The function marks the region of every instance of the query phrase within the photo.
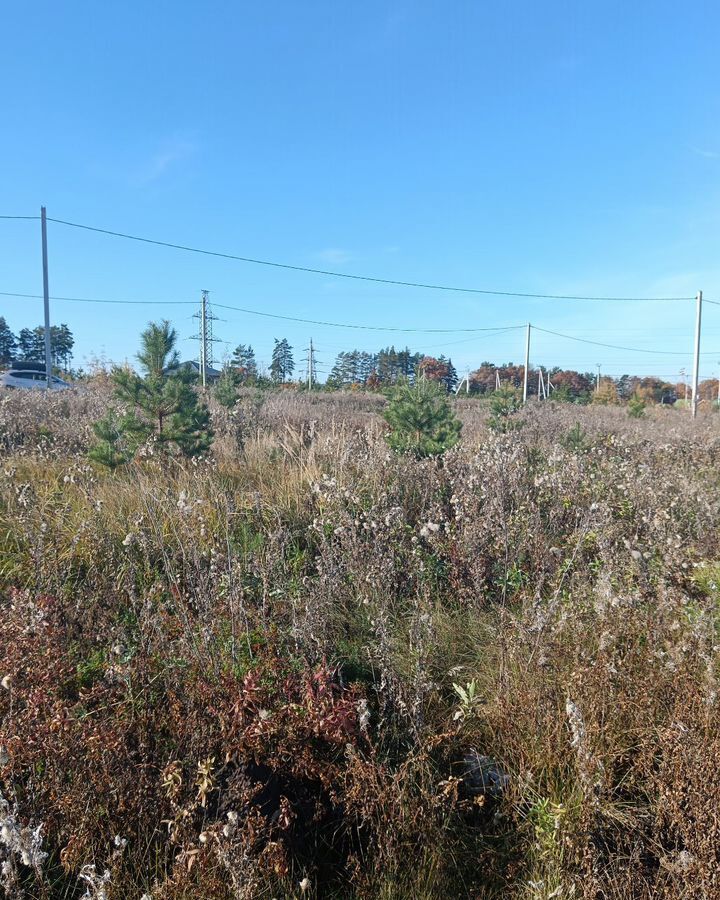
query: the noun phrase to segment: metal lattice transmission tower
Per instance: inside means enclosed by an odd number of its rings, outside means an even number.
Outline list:
[[[218,339],[213,336],[213,322],[218,318],[212,313],[208,298],[209,292],[204,289],[201,293],[201,309],[192,317],[199,319],[199,334],[193,337],[199,341],[199,360],[200,378],[202,386],[206,388],[207,380],[207,370],[214,364],[213,345]]]
[[[315,354],[315,349],[311,337],[309,344],[309,348],[306,348],[307,355],[306,360],[307,385],[308,390],[312,390],[313,386],[317,381],[316,361]]]

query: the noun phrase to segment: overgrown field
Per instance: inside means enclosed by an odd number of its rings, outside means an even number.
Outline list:
[[[384,439],[379,397],[360,394],[244,393],[232,412],[210,404],[216,437],[210,457],[184,462],[151,454],[111,473],[86,461],[92,424],[107,408],[108,388],[99,382],[72,396],[28,397],[18,391],[0,398],[0,874],[9,897],[202,898],[714,898],[720,897],[720,737],[717,612],[720,595],[720,424],[714,415],[691,422],[688,412],[658,409],[635,421],[622,409],[534,403],[519,415],[523,427],[500,435],[486,428],[487,409],[473,399],[457,401],[463,439],[440,459],[419,460],[391,452]]]

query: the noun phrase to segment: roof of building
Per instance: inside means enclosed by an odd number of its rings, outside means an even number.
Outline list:
[[[200,372],[200,366],[198,362],[194,360],[180,362],[179,367],[186,369],[190,369],[199,374]],[[218,379],[221,375],[221,371],[211,366],[206,366],[206,377],[213,379]]]

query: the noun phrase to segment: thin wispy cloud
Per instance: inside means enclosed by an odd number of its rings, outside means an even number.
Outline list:
[[[720,151],[718,151],[702,148],[692,147],[692,152],[701,157],[708,159],[720,159]]]
[[[96,158],[89,162],[89,173],[95,178],[111,182],[122,188],[142,188],[157,182],[176,171],[198,152],[199,144],[188,136],[172,136],[154,142],[136,140],[128,145],[118,145],[96,150]]]
[[[157,181],[174,169],[178,164],[193,156],[197,151],[197,144],[190,140],[182,138],[174,138],[163,143],[160,148],[132,173],[129,179],[130,183],[136,186],[146,186]]]

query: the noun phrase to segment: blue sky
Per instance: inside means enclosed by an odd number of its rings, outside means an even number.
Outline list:
[[[720,7],[712,2],[422,2],[268,2],[40,3],[7,5],[0,37],[0,214],[34,215],[44,203],[49,216],[193,246],[354,274],[524,292],[626,296],[720,296],[720,59],[717,53]],[[678,353],[662,356],[588,346],[538,333],[531,357],[536,364],[671,376],[691,363],[694,304],[540,301],[392,287],[271,269],[123,241],[50,223],[50,295],[114,299],[195,300],[205,287],[216,302],[285,315],[388,327],[463,328],[533,324],[602,342]],[[493,336],[381,334],[293,324],[217,309],[218,356],[239,342],[252,343],[260,360],[269,360],[273,337],[288,337],[300,360],[311,336],[326,370],[339,350],[408,343],[412,348],[451,355],[459,370],[483,361],[521,361],[524,337],[520,331]],[[52,321],[68,323],[76,336],[76,363],[96,354],[118,361],[133,357],[142,325],[164,315],[174,320],[188,358],[197,352],[192,306],[112,306],[55,301]],[[41,294],[39,222],[0,222],[0,291]],[[701,377],[720,371],[720,306],[706,306]],[[0,297],[0,311],[15,330],[42,322],[41,301]]]

